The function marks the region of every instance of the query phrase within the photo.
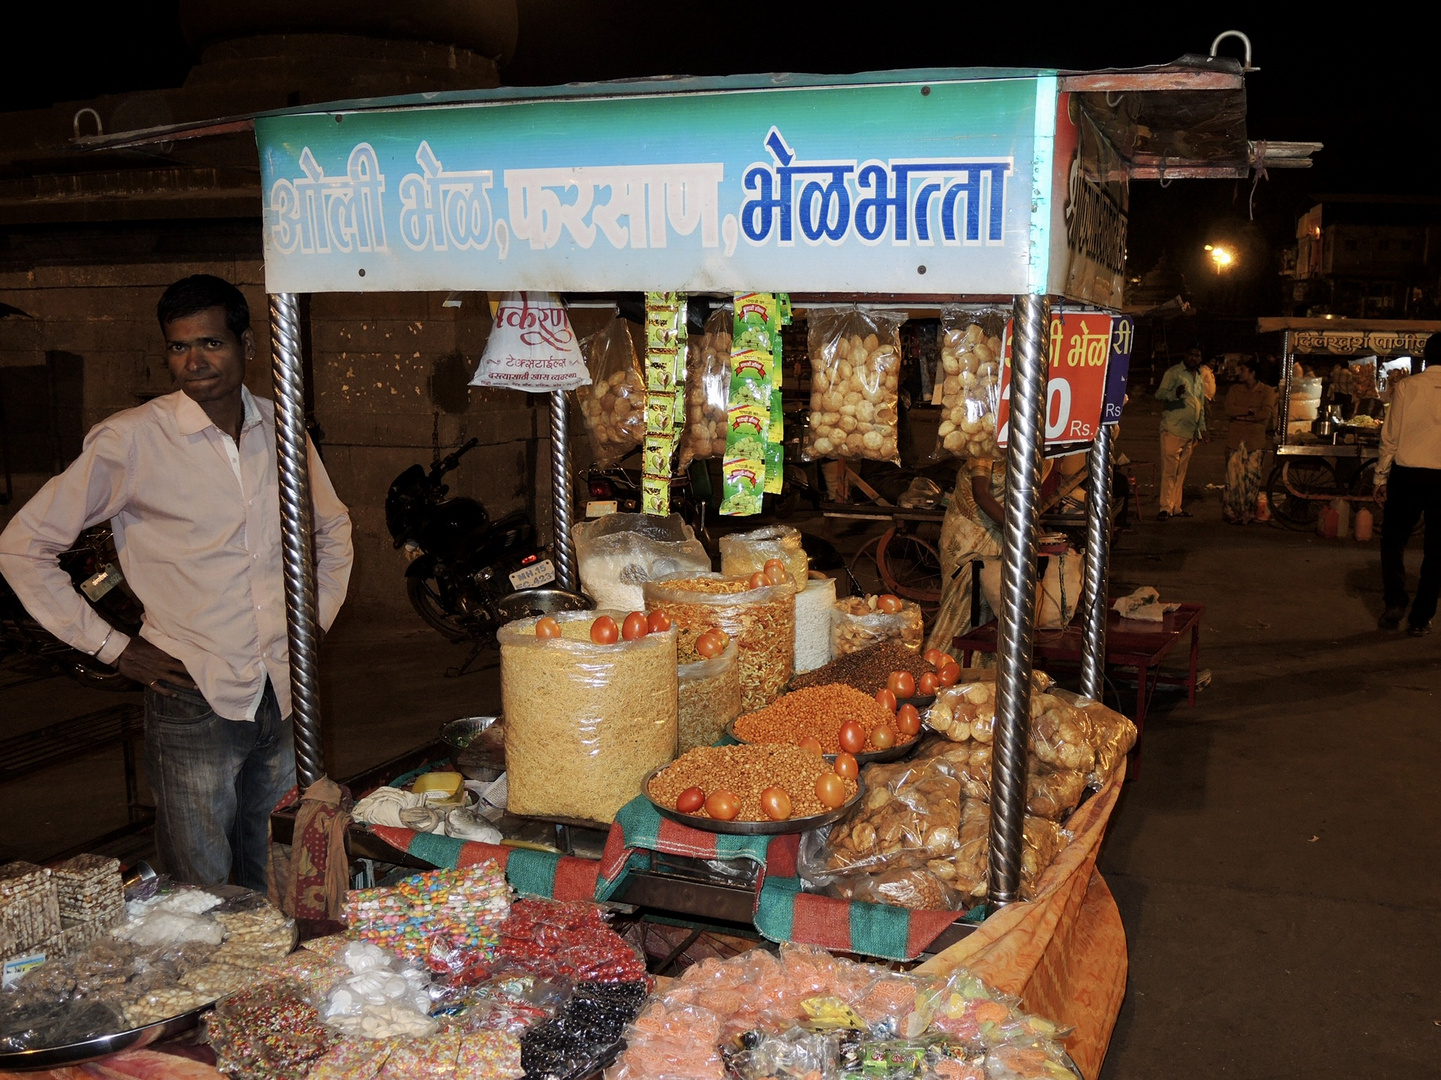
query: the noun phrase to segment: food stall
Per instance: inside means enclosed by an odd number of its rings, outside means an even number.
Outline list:
[[[1276,464],[1266,486],[1272,517],[1291,528],[1311,528],[1324,508],[1339,501],[1354,511],[1366,506],[1376,512],[1373,478],[1385,408],[1393,381],[1422,369],[1425,339],[1441,330],[1441,321],[1325,318],[1261,318],[1257,324],[1258,333],[1281,333],[1282,370],[1276,420]]]
[[[1128,179],[1246,175],[1256,162],[1244,130],[1244,77],[1239,63],[1211,56],[1133,72],[913,71],[829,77],[785,75],[486,91],[307,107],[254,118],[263,176],[266,271],[272,306],[287,596],[299,779],[312,789],[323,781],[297,294],[316,291],[481,290],[611,295],[617,290],[755,297],[754,289],[787,290],[797,311],[868,302],[897,313],[964,302],[1010,307],[1008,382],[988,416],[993,439],[1008,446],[998,669],[966,676],[943,654],[880,672],[897,696],[859,734],[841,729],[833,757],[767,746],[766,722],[793,729],[806,689],[787,694],[790,647],[783,676],[764,660],[795,610],[793,577],[706,578],[646,583],[645,609],[666,617],[632,634],[602,611],[517,621],[501,637],[506,675],[552,680],[528,724],[538,728],[589,708],[566,701],[665,699],[677,665],[655,662],[686,634],[703,660],[749,645],[750,730],[731,729],[738,747],[698,745],[672,764],[634,753],[631,800],[618,809],[565,782],[573,810],[555,812],[540,768],[513,779],[512,796],[541,818],[615,819],[599,859],[462,841],[401,825],[349,831],[347,854],[493,875],[475,886],[491,897],[497,871],[525,895],[612,900],[678,917],[752,923],[775,940],[903,959],[942,949],[920,974],[947,989],[957,1023],[980,992],[949,986],[962,960],[1078,1031],[1068,1048],[1085,1076],[1097,1074],[1124,987],[1124,932],[1094,860],[1123,775],[1128,722],[1089,701],[1061,696],[1032,665],[1039,478],[1048,441],[1090,452],[1083,690],[1098,699],[1104,665],[1110,456],[1124,373],[1111,359],[1126,330],[1108,314],[1120,304]],[[841,811],[818,856],[774,794],[695,805],[698,772],[666,785],[666,772],[709,754],[776,760],[814,784],[821,812],[799,818],[808,825]],[[937,880],[979,906],[890,905],[882,884],[840,881],[829,894],[806,887],[818,875],[867,871],[853,859],[885,831],[923,828],[922,850],[947,856],[902,886],[931,896]],[[555,569],[563,588],[580,586],[572,533],[568,400],[550,393]],[[742,884],[707,884],[660,872],[668,856],[711,864],[739,858],[755,865]],[[946,743],[923,766],[885,760],[920,743],[915,699],[926,675],[937,679],[927,715]],[[849,741],[875,752],[868,814],[905,801],[914,820],[846,817],[862,796]],[[712,654],[687,614],[706,601],[745,609]],[[1104,320],[1097,347],[1062,351],[1051,339],[1072,314]],[[828,969],[825,984],[856,1010],[877,974]],[[374,925],[426,926],[426,917],[392,912],[394,897],[351,898],[387,915]],[[741,986],[780,974],[736,967],[726,978]],[[836,686],[819,685],[811,717],[833,709]],[[853,363],[876,363],[886,349],[863,338]],[[723,1020],[747,1012],[728,984]],[[681,994],[661,1002],[660,1012],[697,1008]],[[1090,979],[1083,994],[1065,970],[1071,959]],[[856,715],[877,702],[853,681]],[[405,903],[425,901],[429,885],[402,887]],[[408,783],[401,763],[390,764],[384,785]],[[626,1075],[654,1075],[642,1061],[622,1060]],[[861,445],[885,451],[885,436],[867,431]],[[958,874],[963,828],[969,872]],[[1058,816],[1075,839],[1062,846]]]

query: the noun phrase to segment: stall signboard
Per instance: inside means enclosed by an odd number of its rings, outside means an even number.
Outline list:
[[[1088,443],[1094,439],[1100,426],[1106,393],[1108,360],[1112,351],[1114,317],[1110,314],[1093,312],[1059,312],[1052,315],[1045,421],[1045,439],[1047,447],[1068,446]],[[1011,374],[1012,324],[1008,321],[1004,345],[1004,358],[997,415],[997,446],[1007,446]]]
[[[1402,354],[1420,355],[1424,350],[1425,342],[1430,335],[1429,331],[1386,330],[1344,329],[1333,330],[1302,330],[1294,333],[1292,347],[1296,353],[1328,353],[1345,356],[1367,353],[1386,356]]]
[[[1102,426],[1119,424],[1125,399],[1134,337],[1134,322],[1129,316],[1114,316],[1112,320],[1111,347],[1107,366],[1102,421]]]
[[[1045,291],[1057,80],[1049,73],[986,79],[955,72],[924,82],[908,71],[840,85],[751,85],[698,90],[577,88],[567,94],[515,99],[516,91],[478,93],[459,103],[262,116],[255,121],[261,161],[267,288],[272,292],[451,290],[605,292],[661,289],[711,293],[760,290],[917,295],[990,295]]]
[[[1128,174],[1124,161],[1090,118],[1080,108],[1079,100],[1069,92],[1058,96],[1051,183],[1052,189],[1048,292],[1082,303],[1115,310],[1122,306],[1128,214]]]

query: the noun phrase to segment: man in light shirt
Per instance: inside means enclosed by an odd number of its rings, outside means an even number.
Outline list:
[[[1158,520],[1192,516],[1182,506],[1182,493],[1190,458],[1195,447],[1206,434],[1205,401],[1215,393],[1214,378],[1202,364],[1203,351],[1197,346],[1190,349],[1182,363],[1175,364],[1166,371],[1155,395],[1162,404],[1160,431],[1162,462]]]
[[[233,285],[210,275],[196,275],[169,286],[156,307],[176,392],[114,415],[92,429],[76,462],[42,488],[0,535],[0,569],[33,616],[52,633],[145,686],[146,777],[157,802],[157,844],[166,869],[178,880],[207,885],[233,882],[257,890],[265,887],[269,813],[295,781],[273,404],[250,395],[242,380],[257,347],[244,297]],[[146,609],[141,634],[132,638],[109,626],[81,597],[55,559],[84,529],[110,520],[122,571]],[[309,455],[319,620],[328,629],[345,597],[352,561],[349,518],[312,446]]]
[[[1402,380],[1396,387],[1381,434],[1380,452],[1375,471],[1375,498],[1385,509],[1381,541],[1381,559],[1385,609],[1377,624],[1384,629],[1397,629],[1408,604],[1404,564],[1404,549],[1418,522],[1424,519],[1423,558],[1416,593],[1410,604],[1408,631],[1415,637],[1429,633],[1441,590],[1441,334],[1433,334],[1424,345],[1425,371]]]

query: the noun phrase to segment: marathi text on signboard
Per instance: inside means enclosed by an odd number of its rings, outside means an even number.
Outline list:
[[[1113,315],[1093,312],[1065,312],[1052,315],[1045,420],[1045,439],[1047,446],[1082,444],[1094,440],[1101,422],[1107,384],[1107,371],[1113,342]],[[1007,446],[1011,377],[1012,324],[1007,324],[999,406],[997,412],[997,446]]]

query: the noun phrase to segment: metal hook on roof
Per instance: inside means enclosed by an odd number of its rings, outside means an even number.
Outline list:
[[[1124,92],[1118,92],[1107,90],[1105,94],[1105,101],[1107,106],[1111,108],[1115,108],[1124,96]]]
[[[72,125],[74,137],[78,139],[81,135],[80,128],[81,118],[87,113],[94,118],[96,127],[96,135],[103,135],[103,122],[97,111],[90,107],[85,107],[78,110],[74,115]]]
[[[1243,43],[1245,53],[1243,67],[1243,72],[1257,71],[1261,69],[1252,66],[1252,47],[1249,38],[1245,33],[1235,30],[1231,30],[1220,33],[1213,41],[1209,55],[1214,59],[1218,54],[1218,49],[1221,42],[1229,37],[1238,38]]]

